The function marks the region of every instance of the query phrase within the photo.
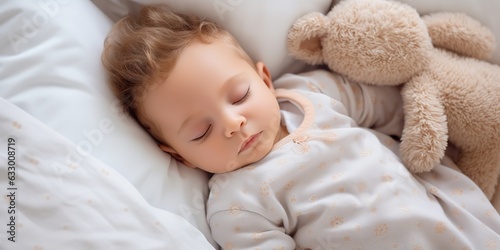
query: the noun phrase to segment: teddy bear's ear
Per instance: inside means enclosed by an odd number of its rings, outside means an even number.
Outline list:
[[[296,20],[289,31],[287,41],[288,50],[293,57],[313,65],[322,64],[323,62],[321,39],[327,33],[325,26],[326,18],[322,13],[318,13],[310,13]]]

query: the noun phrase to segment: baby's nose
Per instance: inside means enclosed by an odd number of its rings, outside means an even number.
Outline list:
[[[240,131],[243,125],[245,125],[247,120],[244,116],[237,114],[228,114],[226,119],[225,134],[226,137],[230,137],[234,135],[235,133]]]

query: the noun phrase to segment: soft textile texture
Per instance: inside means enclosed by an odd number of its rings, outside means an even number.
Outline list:
[[[202,172],[182,166],[160,150],[149,136],[129,117],[118,110],[118,104],[108,87],[100,58],[104,39],[114,23],[90,1],[66,1],[44,0],[42,1],[3,1],[0,10],[0,33],[4,35],[0,41],[0,96],[21,108],[74,143],[80,150],[66,155],[65,164],[78,164],[85,161],[89,157],[94,157],[111,166],[131,182],[152,206],[181,215],[198,228],[211,240],[205,217],[205,202],[207,191],[207,176]]]
[[[213,249],[212,245],[206,240],[203,234],[181,217],[170,212],[151,206],[130,182],[112,168],[92,156],[88,156],[77,164],[67,163],[65,157],[79,151],[78,146],[4,99],[0,97],[0,135],[1,147],[0,161],[12,167],[8,169],[4,164],[0,171],[0,185],[2,192],[1,206],[6,209],[0,213],[0,221],[5,229],[0,236],[2,249],[187,249]]]

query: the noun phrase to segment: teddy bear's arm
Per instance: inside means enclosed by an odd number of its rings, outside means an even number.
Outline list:
[[[476,58],[482,60],[489,58],[492,54],[495,48],[495,38],[493,34],[490,30],[474,19],[462,13],[450,13],[444,12],[442,13],[435,13],[422,17],[428,28],[429,34],[435,47],[446,49],[465,56]]]
[[[423,76],[424,77],[416,77],[404,85],[402,92],[405,121],[400,147],[402,159],[409,170],[416,173],[430,171],[443,158],[447,144],[448,134],[447,121],[444,108],[439,99],[438,92],[433,86],[432,78]]]

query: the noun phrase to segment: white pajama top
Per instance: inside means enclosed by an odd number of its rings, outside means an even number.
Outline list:
[[[430,173],[411,175],[398,157],[398,143],[386,134],[400,135],[402,128],[402,103],[397,87],[377,87],[347,82],[342,77],[323,70],[318,70],[299,75],[288,74],[275,81],[276,94],[281,108],[283,122],[290,134],[275,145],[270,153],[260,161],[229,173],[214,175],[210,181],[207,217],[214,238],[223,249],[474,249],[500,249],[500,217],[494,208],[476,185],[459,171],[450,160],[446,159]]]

